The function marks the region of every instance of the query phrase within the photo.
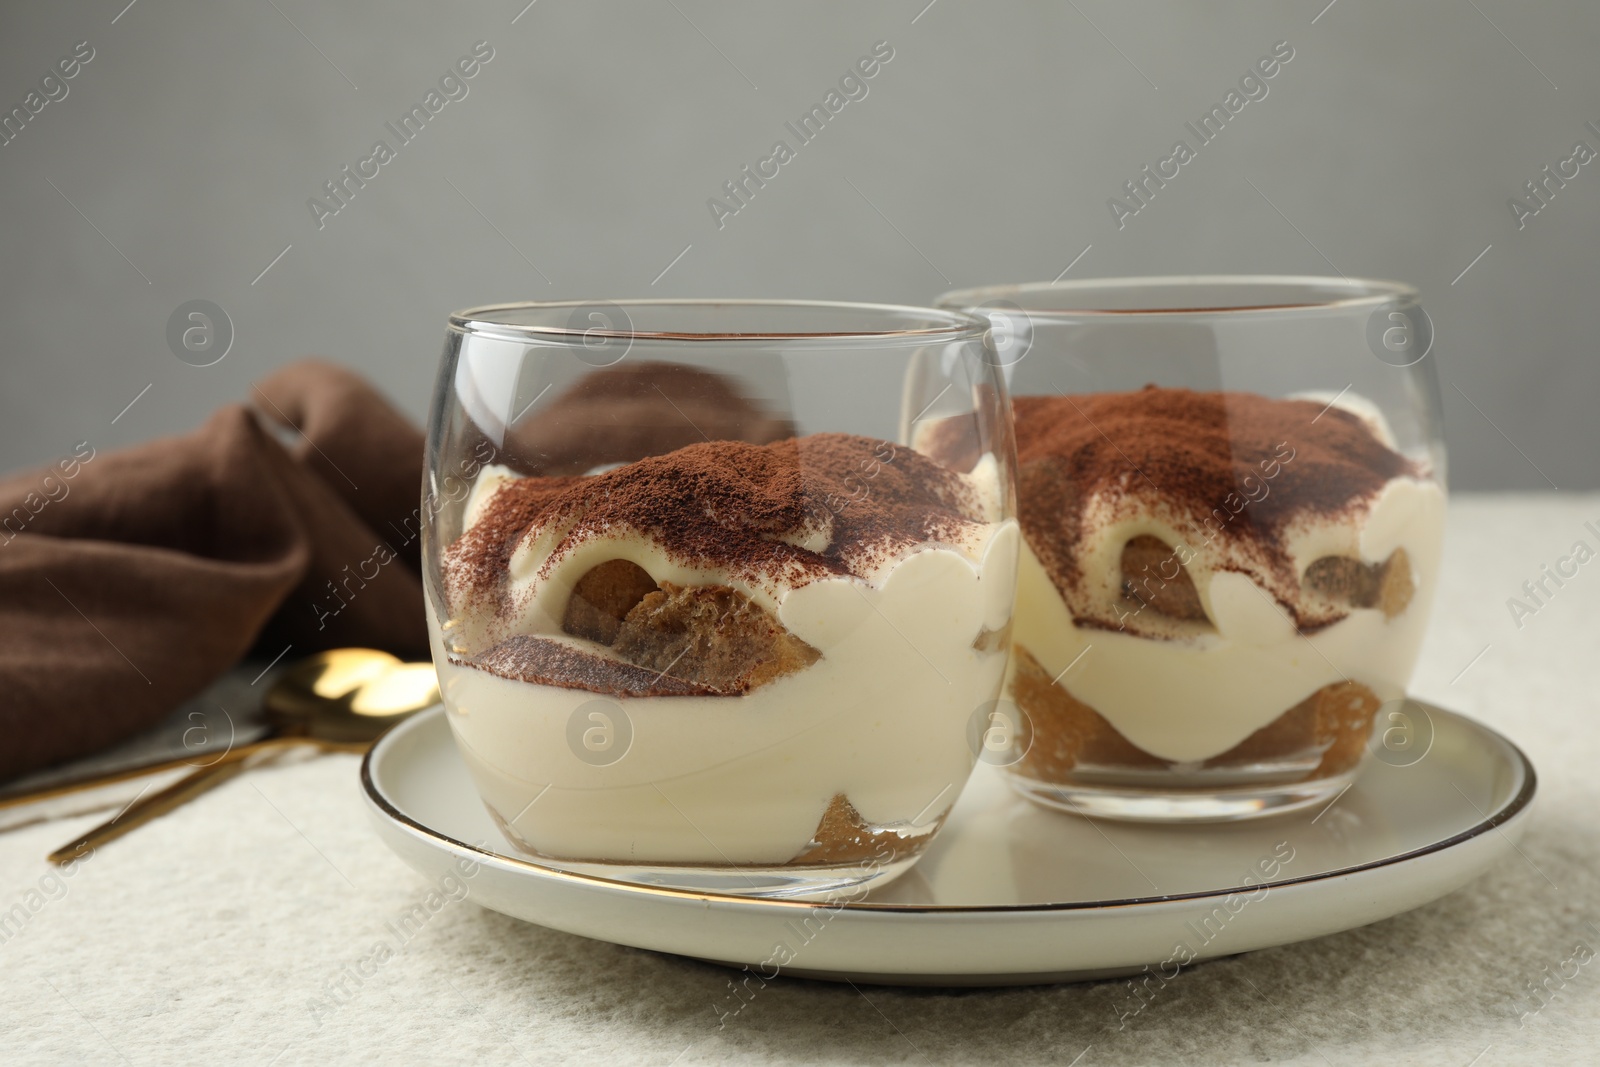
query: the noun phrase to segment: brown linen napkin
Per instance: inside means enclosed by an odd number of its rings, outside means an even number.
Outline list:
[[[252,648],[268,659],[286,650],[291,658],[334,646],[365,645],[408,656],[427,656],[417,536],[423,436],[359,377],[329,364],[310,360],[289,366],[254,387],[252,407],[226,406],[194,433],[105,454],[86,443],[72,458],[43,470],[0,478],[0,780],[109,746],[153,724],[214,680]]]

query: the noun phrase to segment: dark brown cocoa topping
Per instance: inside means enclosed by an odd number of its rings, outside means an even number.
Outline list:
[[[446,551],[445,564],[452,589],[478,596],[500,592],[512,552],[531,527],[553,525],[566,530],[539,572],[542,579],[571,548],[594,538],[632,530],[646,535],[680,564],[713,569],[750,581],[774,575],[794,584],[834,574],[861,574],[882,556],[920,543],[951,541],[981,517],[963,478],[912,449],[861,436],[829,433],[758,445],[728,440],[697,444],[596,475],[576,478],[519,478],[499,486],[476,522]],[[815,552],[788,542],[820,528],[829,531],[827,546]]]
[[[496,588],[507,575],[511,556],[519,540],[563,491],[583,479],[574,477],[525,479],[530,483],[512,495],[497,490],[492,500],[493,506],[486,508],[476,523],[446,550],[444,562],[447,582],[453,591],[457,588],[476,594]]]
[[[910,546],[957,540],[982,518],[974,493],[962,477],[915,451],[880,440],[844,434],[820,434],[763,445],[726,441],[697,444],[593,476],[519,478],[501,484],[481,508],[475,522],[444,554],[445,575],[453,610],[489,608],[504,622],[516,612],[506,588],[510,558],[529,530],[549,528],[558,539],[537,574],[541,581],[571,549],[596,538],[642,533],[677,563],[755,582],[773,579],[792,585],[831,575],[865,575],[880,561]],[[504,677],[621,695],[729,695],[743,693],[814,663],[821,653],[788,632],[773,613],[726,584],[685,587],[654,581],[644,569],[622,558],[597,564],[578,580],[564,609],[563,630],[609,648],[591,653],[556,640],[514,636],[466,662]]]
[[[582,474],[601,466],[631,462],[709,439],[740,440],[760,444],[793,437],[795,428],[789,420],[773,415],[741,392],[732,378],[709,370],[676,363],[627,361],[590,372],[509,432],[508,451],[526,472],[547,476]]]
[[[1063,596],[1081,581],[1077,547],[1094,532],[1085,527],[1089,503],[1134,508],[1153,497],[1162,500],[1180,523],[1187,522],[1194,550],[1214,537],[1252,557],[1286,589],[1300,585],[1281,540],[1291,520],[1306,514],[1336,515],[1364,505],[1393,477],[1419,474],[1417,465],[1381,443],[1362,419],[1347,411],[1306,400],[1273,399],[1245,392],[1200,392],[1149,386],[1135,392],[1023,397],[1014,399],[1019,460],[1019,521],[1026,540]],[[1302,626],[1326,622],[1300,617],[1295,604],[1284,604]],[[1080,624],[1116,624],[1115,620],[1079,620]],[[1168,582],[1171,597],[1184,596]]]

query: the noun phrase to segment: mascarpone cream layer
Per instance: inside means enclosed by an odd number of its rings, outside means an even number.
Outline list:
[[[1415,593],[1403,612],[1391,619],[1378,609],[1350,609],[1345,618],[1303,637],[1273,595],[1241,572],[1212,565],[1205,550],[1156,513],[1106,525],[1080,563],[1085,572],[1100,576],[1106,603],[1120,594],[1120,547],[1133,537],[1145,533],[1195,550],[1185,565],[1212,625],[1173,622],[1169,637],[1140,637],[1128,632],[1078,626],[1042,565],[1025,544],[1021,553],[1014,634],[1017,645],[1032,653],[1064,689],[1105,717],[1125,738],[1152,755],[1178,763],[1200,762],[1227,751],[1323,686],[1347,679],[1369,686],[1383,701],[1402,695],[1420,649],[1442,551],[1446,493],[1433,481],[1404,477],[1390,480],[1367,507],[1334,516],[1305,515],[1286,529],[1283,543],[1298,575],[1324,555],[1348,556],[1379,564],[1403,547],[1412,564]],[[1152,621],[1148,608],[1138,617],[1141,627]]]
[[[785,589],[782,582],[737,583],[716,572],[684,568],[649,540],[623,531],[568,555],[557,572],[534,584],[538,544],[520,546],[511,563],[512,583],[525,583],[515,632],[536,634],[604,654],[606,649],[560,633],[559,622],[572,586],[588,568],[607,559],[630,558],[659,582],[731,585],[774,610],[786,629],[822,652],[817,663],[738,697],[608,698],[592,692],[509,680],[454,662],[443,643],[466,635],[431,625],[443,696],[458,745],[486,802],[533,849],[552,858],[622,862],[783,864],[806,848],[833,796],[843,793],[871,825],[922,829],[942,818],[961,791],[975,759],[966,742],[966,722],[999,692],[1007,657],[1003,642],[977,641],[1011,621],[1020,535],[1014,520],[973,524],[962,544],[921,546],[887,560],[866,576],[825,577]],[[593,713],[624,718],[632,740],[623,757],[605,766],[590,765],[569,747],[569,720]],[[497,473],[485,472],[468,506],[467,522],[475,518]]]

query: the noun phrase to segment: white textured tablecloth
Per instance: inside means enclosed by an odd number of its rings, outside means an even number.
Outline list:
[[[1537,764],[1541,791],[1532,828],[1517,853],[1474,884],[1410,914],[1322,940],[1206,963],[1184,973],[1121,1031],[1116,1010],[1129,994],[1123,982],[992,991],[918,991],[778,980],[720,1031],[715,1013],[731,971],[583,939],[520,923],[466,902],[445,904],[393,958],[366,964],[391,922],[434,889],[383,847],[366,823],[353,757],[330,757],[250,772],[188,807],[104,848],[57,883],[42,856],[97,820],[78,816],[0,835],[0,915],[11,909],[12,925],[0,928],[0,1063],[522,1063],[895,1062],[1210,1063],[1591,1063],[1600,1060],[1600,960],[1578,966],[1600,942],[1600,558],[1587,563],[1518,627],[1506,602],[1581,539],[1600,551],[1600,496],[1460,496],[1453,502],[1442,587],[1414,692],[1488,722],[1520,744]],[[1542,982],[1547,1003],[1535,1014],[1529,987]]]

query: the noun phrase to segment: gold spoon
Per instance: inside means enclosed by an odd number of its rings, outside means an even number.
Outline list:
[[[319,653],[290,669],[272,685],[262,703],[275,732],[271,736],[226,752],[214,762],[147,797],[138,798],[111,819],[49,855],[52,864],[65,864],[181,805],[238,774],[260,754],[265,758],[291,747],[309,745],[326,752],[365,752],[376,738],[397,721],[440,702],[437,679],[432,663],[405,663],[382,651],[354,648]]]
[[[401,663],[394,656],[377,650],[349,648],[332,651],[309,659],[302,666],[310,673],[321,673],[306,665],[326,661],[330,668],[325,678],[285,678],[287,684],[272,687],[263,703],[264,708],[282,704],[286,707],[296,699],[318,699],[341,692],[343,680],[356,681]],[[240,758],[253,752],[253,748],[230,749],[223,756],[202,763],[197,752],[106,772],[94,773],[64,782],[25,792],[0,797],[0,811],[84,792],[89,792],[122,782],[170,771],[203,769],[217,764],[228,758]],[[308,693],[307,686],[315,685],[316,693]],[[288,717],[293,718],[296,712],[289,710]]]

